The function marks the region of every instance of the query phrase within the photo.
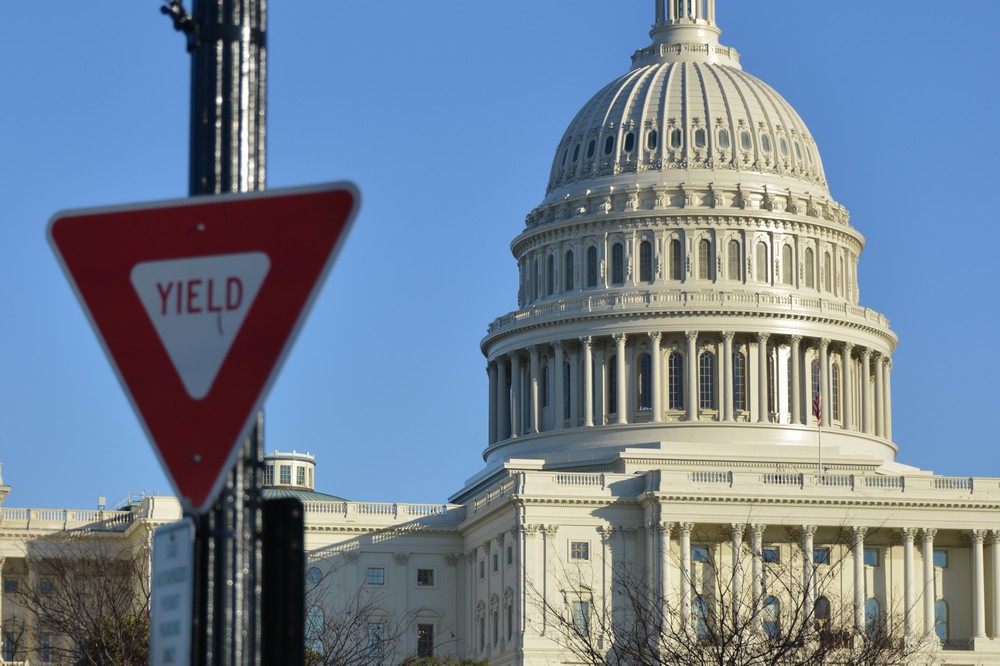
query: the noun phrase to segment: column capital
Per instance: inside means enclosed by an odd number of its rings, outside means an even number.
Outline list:
[[[740,523],[731,523],[729,526],[729,531],[731,539],[742,539],[745,532],[747,525]]]
[[[662,535],[669,537],[671,534],[676,524],[675,522],[669,521],[659,521],[655,526],[657,531]]]
[[[1000,546],[1000,530],[991,530],[990,534],[991,542],[994,547]],[[4,560],[0,557],[0,564],[1,566]]]
[[[625,333],[619,333],[621,332],[612,334],[612,338],[617,344],[621,344],[625,342],[626,338],[627,337]]]
[[[546,525],[541,527],[542,533],[547,537],[555,536],[557,534],[559,527],[558,525]]]
[[[462,553],[447,553],[443,555],[444,562],[448,566],[456,566],[460,561],[462,557]]]
[[[934,528],[924,528],[920,530],[922,538],[925,543],[932,543],[935,537],[938,530]]]
[[[852,533],[855,542],[863,540],[868,530],[867,526],[856,526],[852,528]]]
[[[757,523],[755,524],[751,524],[750,527],[752,534],[757,538],[762,538],[763,533],[766,529],[766,525]]]
[[[402,566],[406,565],[410,557],[410,553],[401,552],[399,553],[394,553],[393,556],[394,561],[398,566]]]
[[[540,351],[539,345],[530,345],[527,349],[530,355],[534,357],[538,355]]]
[[[679,523],[679,534],[682,536],[687,536],[689,537],[694,527],[694,523],[688,522]]]
[[[792,335],[791,337],[790,335],[790,340],[793,345],[798,345],[802,342],[803,338],[803,336],[799,335]]]
[[[771,334],[762,332],[758,332],[755,336],[755,338],[759,344],[765,344],[768,340]]]
[[[843,349],[846,356],[850,356],[853,350],[855,345],[853,343],[845,341],[843,344]]]
[[[732,344],[735,334],[733,331],[722,331],[721,336],[724,340]]]
[[[828,348],[831,343],[831,339],[827,338],[821,338],[820,341],[820,349],[824,349]]]
[[[870,358],[872,354],[872,350],[867,347],[863,347],[861,354],[862,358],[867,362]]]
[[[901,528],[901,533],[902,533],[904,542],[908,542],[912,544],[918,532],[918,528],[909,527]]]
[[[660,343],[662,336],[662,332],[656,331],[658,332],[650,332],[648,335],[651,343],[658,344]]]
[[[598,533],[601,537],[602,542],[607,543],[611,539],[617,529],[613,526],[609,525],[603,525],[596,528]]]
[[[699,333],[698,331],[687,330],[683,333],[689,342],[693,342],[697,340]]]
[[[984,529],[975,529],[970,531],[970,536],[971,540],[974,545],[982,545],[986,536],[988,531]]]
[[[805,538],[813,538],[817,530],[817,525],[803,525],[801,528],[802,536]]]
[[[554,352],[562,353],[565,354],[567,347],[566,341],[562,340],[557,340],[551,343]]]
[[[593,341],[590,336],[579,337],[579,340],[584,349],[588,350],[592,348]]]

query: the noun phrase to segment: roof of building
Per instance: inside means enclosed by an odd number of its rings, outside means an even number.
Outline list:
[[[344,498],[323,493],[304,488],[288,487],[277,487],[272,486],[263,488],[263,496],[265,500],[275,499],[292,498],[298,499],[303,502],[339,502],[348,501]]]

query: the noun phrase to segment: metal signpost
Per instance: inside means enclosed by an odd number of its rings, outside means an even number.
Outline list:
[[[178,522],[158,528],[154,534],[152,558],[152,596],[150,633],[151,643],[150,647],[151,663],[178,666],[190,663],[192,640],[193,579],[194,521],[189,518]]]

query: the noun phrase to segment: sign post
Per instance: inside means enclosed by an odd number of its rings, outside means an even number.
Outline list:
[[[192,610],[194,583],[194,521],[188,518],[181,521],[157,528],[153,536],[152,555],[152,585],[150,635],[151,643],[150,647],[151,663],[156,664],[179,666],[190,663],[192,640]]]

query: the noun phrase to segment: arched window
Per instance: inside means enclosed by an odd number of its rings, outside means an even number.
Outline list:
[[[651,151],[656,149],[658,144],[658,134],[655,129],[651,130],[647,133],[647,139],[646,143],[647,149]]]
[[[672,239],[670,242],[670,279],[678,281],[682,279],[682,254],[681,243],[679,239]]]
[[[767,246],[763,241],[759,241],[756,246],[755,266],[756,272],[756,280],[759,282],[768,282],[768,271]]]
[[[770,153],[772,148],[771,143],[770,136],[766,134],[761,134],[760,138],[761,142],[762,150],[766,153]]]
[[[816,287],[815,274],[815,266],[814,251],[810,248],[806,248],[804,255],[804,259],[805,283],[807,288],[813,289]]]
[[[720,129],[718,133],[718,145],[720,149],[727,150],[730,146],[730,136],[728,130],[724,129]]]
[[[592,246],[587,249],[587,287],[592,288],[597,286],[598,272],[597,247]]]
[[[833,362],[831,374],[831,418],[834,420],[841,420],[840,396],[841,390],[841,384],[840,365]]]
[[[692,611],[693,627],[696,635],[701,638],[706,638],[709,634],[709,610],[707,601],[703,595],[697,595],[692,601]]]
[[[811,374],[811,387],[810,402],[808,406],[809,412],[807,413],[812,414],[812,402],[821,392],[821,385],[820,364],[818,360],[813,359],[810,366]]]
[[[949,609],[947,601],[943,599],[937,599],[934,605],[934,630],[938,639],[943,642],[949,639],[950,635],[949,618]]]
[[[652,407],[652,377],[651,356],[647,353],[642,353],[639,358],[639,370],[637,392],[638,390],[638,402],[640,411],[651,411]]]
[[[773,596],[769,596],[764,600],[763,613],[763,628],[766,636],[772,639],[777,638],[780,632],[780,603],[778,599]]]
[[[748,151],[752,149],[752,140],[751,136],[749,132],[745,130],[740,132],[740,141],[741,147],[744,151]]]
[[[541,283],[539,271],[539,264],[537,258],[533,260],[532,280],[534,284],[534,296],[535,300],[541,297]]]
[[[715,396],[715,357],[712,352],[706,351],[699,356],[699,407],[702,409],[716,409]]]
[[[605,141],[604,150],[604,155],[609,155],[613,154],[615,139],[613,135],[607,137]]]
[[[639,249],[639,277],[640,281],[648,283],[652,282],[653,278],[652,263],[652,247],[650,241],[641,241]]]
[[[694,143],[696,148],[705,148],[707,143],[707,135],[705,129],[700,128],[694,131]]]
[[[668,408],[672,410],[682,410],[684,401],[683,390],[683,358],[681,354],[677,352],[672,352],[669,357],[668,362]]]
[[[845,274],[844,265],[844,258],[839,256],[838,262],[839,268],[837,276],[837,281],[838,295],[842,296],[846,296]]]
[[[823,633],[830,630],[830,617],[831,609],[829,600],[824,596],[817,599],[814,605],[813,613],[814,625],[816,632]]]
[[[323,609],[316,605],[312,605],[307,609],[305,617],[305,638],[306,646],[311,650],[322,655],[325,651],[323,641],[325,625],[325,615]]]
[[[563,420],[570,419],[571,413],[571,367],[568,362],[564,362],[563,367]]]
[[[596,139],[592,139],[588,144],[587,153],[587,159],[593,159],[596,149]]]
[[[624,151],[630,153],[633,151],[635,143],[635,137],[633,132],[629,132],[625,137],[624,142]]]
[[[550,254],[547,258],[546,274],[547,278],[546,281],[547,295],[553,295],[555,291],[555,256]]]
[[[741,280],[742,274],[741,247],[739,241],[735,240],[730,240],[728,244],[727,261],[727,278],[731,280]]]
[[[564,291],[571,291],[575,288],[574,281],[574,254],[572,250],[566,252],[564,260]]]
[[[542,406],[547,408],[550,404],[550,379],[549,364],[546,362],[542,369]]]
[[[670,133],[670,144],[673,149],[680,149],[682,145],[682,131],[679,129],[673,129]]]
[[[699,279],[710,279],[712,266],[711,261],[711,242],[707,239],[700,239],[698,249],[698,267]]]
[[[612,284],[619,285],[624,283],[624,247],[622,243],[615,243],[612,247],[611,278]]]
[[[617,357],[611,357],[608,362],[607,384],[608,410],[609,414],[617,414]]]
[[[794,266],[792,256],[792,249],[790,245],[784,244],[782,248],[782,282],[787,285],[792,285],[794,281]]]
[[[740,352],[734,352],[732,362],[733,384],[733,409],[739,411],[746,411],[747,407],[746,376],[746,361],[744,355]]]
[[[828,292],[832,291],[832,261],[830,252],[824,253],[823,274],[823,290]]]

